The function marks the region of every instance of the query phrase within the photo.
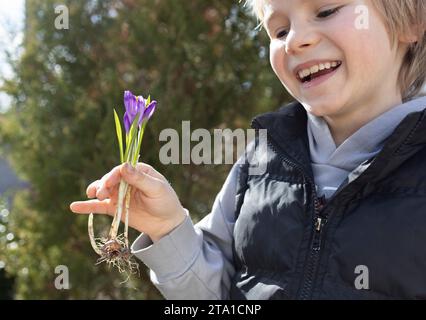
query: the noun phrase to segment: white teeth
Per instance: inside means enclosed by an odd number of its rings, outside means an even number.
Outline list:
[[[320,64],[312,66],[309,68],[308,68],[298,71],[298,75],[300,79],[301,79],[305,78],[322,70],[329,69],[336,67],[340,65],[340,63],[336,61],[334,61],[332,62],[320,63]]]

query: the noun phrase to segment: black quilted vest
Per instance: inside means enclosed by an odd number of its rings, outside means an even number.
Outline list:
[[[233,249],[237,272],[232,281],[230,299],[417,299],[426,298],[426,122],[424,111],[409,114],[387,140],[385,146],[377,156],[359,166],[326,204],[316,195],[315,184],[311,168],[306,126],[307,122],[306,112],[300,104],[293,103],[275,112],[266,113],[253,119],[252,127],[256,129],[267,129],[267,152],[255,158],[266,166],[266,172],[260,175],[249,175],[247,163],[241,165],[237,193],[236,219]],[[255,150],[253,143],[245,152],[251,156]]]

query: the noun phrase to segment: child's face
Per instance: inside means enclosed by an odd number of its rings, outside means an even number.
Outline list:
[[[307,111],[318,116],[336,116],[360,112],[367,112],[376,105],[402,99],[397,84],[397,79],[402,56],[400,47],[392,47],[384,23],[369,0],[269,0],[265,10],[265,27],[270,38],[270,61],[273,69],[280,80],[293,97],[303,104]],[[298,74],[304,77],[309,69],[314,74],[309,81],[303,82]],[[315,71],[326,68],[320,71],[315,76]]]

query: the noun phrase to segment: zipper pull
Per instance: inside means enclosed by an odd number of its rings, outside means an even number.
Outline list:
[[[314,251],[318,251],[320,250],[321,240],[322,227],[324,223],[322,218],[318,216],[315,220],[314,226],[315,230],[312,244],[312,248]]]
[[[317,217],[316,219],[315,226],[316,231],[319,232],[321,231],[322,223],[322,219],[321,217]]]

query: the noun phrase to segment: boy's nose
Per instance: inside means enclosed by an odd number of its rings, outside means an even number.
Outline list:
[[[303,25],[296,25],[292,26],[287,36],[285,50],[287,54],[297,54],[302,52],[308,48],[312,47],[320,41],[320,37],[318,33],[312,28],[311,28],[305,24]]]

